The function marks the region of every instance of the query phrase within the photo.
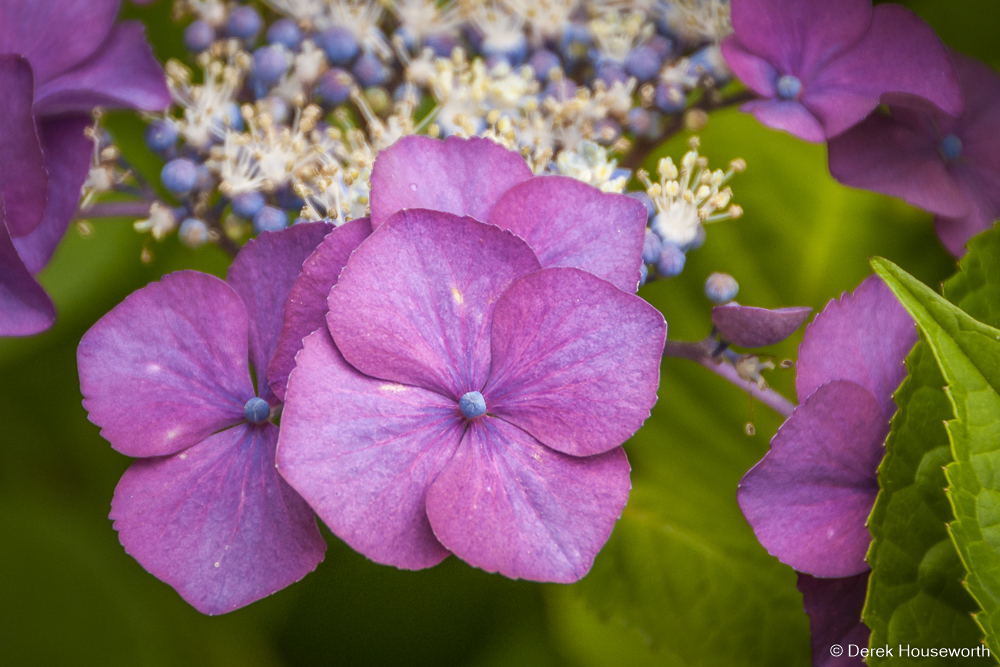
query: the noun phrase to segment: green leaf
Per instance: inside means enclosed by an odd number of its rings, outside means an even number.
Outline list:
[[[974,617],[985,633],[988,646],[995,655],[1000,648],[1000,477],[995,474],[1000,462],[1000,331],[976,320],[889,261],[877,258],[872,264],[917,322],[933,352],[946,384],[955,417],[947,425],[954,461],[946,467],[949,496],[956,519],[948,527],[968,574],[965,584],[983,611]]]
[[[969,242],[967,255],[961,260],[959,272],[944,284],[944,296],[971,316],[978,320],[995,328],[1000,328],[1000,223],[993,228],[978,235]]]

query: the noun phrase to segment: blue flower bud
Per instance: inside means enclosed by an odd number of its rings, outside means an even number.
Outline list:
[[[779,97],[783,99],[789,100],[797,98],[800,93],[802,88],[802,84],[801,80],[794,76],[788,75],[783,75],[778,80],[776,86]]]
[[[674,55],[675,47],[674,41],[667,37],[659,35],[653,35],[646,43],[646,45],[653,49],[659,56],[662,60]]]
[[[282,210],[271,206],[265,205],[257,212],[253,219],[253,226],[256,233],[261,233],[267,231],[279,231],[288,227],[288,218],[286,213]]]
[[[711,78],[719,85],[729,80],[731,74],[717,45],[712,45],[703,48],[693,54],[689,60],[688,74],[697,77],[707,76]]]
[[[523,34],[519,34],[512,42],[505,42],[500,44],[485,40],[482,45],[482,52],[488,58],[493,57],[505,59],[513,67],[517,66],[524,62],[527,55],[527,39]]]
[[[184,30],[183,37],[184,44],[187,49],[194,53],[199,53],[209,48],[215,39],[215,32],[211,25],[204,21],[197,20],[192,23]]]
[[[279,82],[289,68],[284,48],[279,45],[272,45],[258,48],[253,54],[254,74],[257,80],[266,86],[270,87]]]
[[[247,401],[244,408],[244,414],[246,419],[251,423],[256,425],[266,422],[270,415],[270,407],[267,401],[258,397],[254,397]]]
[[[568,62],[576,62],[586,57],[592,42],[592,40],[588,26],[581,23],[570,23],[564,26],[560,42],[560,50],[564,59]]]
[[[641,45],[630,50],[627,54],[624,62],[625,70],[641,82],[645,82],[654,78],[658,73],[662,62],[662,58],[651,46],[645,45]]]
[[[658,114],[649,111],[640,107],[635,107],[629,113],[627,123],[628,128],[638,137],[655,137],[658,133],[660,125],[660,118]]]
[[[478,391],[472,391],[463,395],[458,403],[461,411],[466,418],[471,419],[478,417],[486,413],[486,404],[483,395]]]
[[[626,195],[643,203],[647,211],[647,221],[657,214],[657,210],[652,200],[646,192],[642,191],[636,191],[632,192],[628,192]]]
[[[961,139],[957,136],[953,134],[949,134],[941,139],[940,150],[943,157],[947,160],[956,160],[961,156],[963,147]]]
[[[175,145],[178,135],[176,128],[172,122],[161,120],[150,123],[144,130],[144,139],[146,144],[152,151],[160,153],[167,151]]]
[[[175,195],[182,196],[188,194],[194,187],[197,181],[198,175],[197,165],[189,159],[183,158],[178,158],[167,163],[161,170],[161,182],[166,189]]]
[[[657,87],[655,93],[655,100],[657,107],[665,113],[671,114],[680,112],[685,109],[687,102],[687,97],[683,88],[676,84],[661,82]]]
[[[642,259],[645,264],[652,264],[656,263],[661,253],[662,247],[662,241],[655,233],[648,229],[645,233],[642,251]]]
[[[242,132],[245,128],[244,120],[239,106],[234,102],[230,102],[218,113],[218,119],[224,127],[228,127],[238,132]]]
[[[436,35],[431,35],[425,38],[424,42],[424,46],[431,49],[437,57],[450,57],[454,49],[458,44],[454,38],[445,34],[440,34]]]
[[[349,64],[359,52],[359,45],[351,32],[344,27],[334,26],[316,35],[314,39],[316,43],[327,55],[332,64],[341,66]]]
[[[683,270],[686,261],[686,257],[683,251],[675,245],[667,243],[662,245],[661,251],[656,263],[657,274],[665,278],[670,278],[679,275]]]
[[[246,220],[253,220],[256,215],[262,209],[266,202],[262,193],[255,191],[247,191],[237,194],[233,198],[231,203],[232,213]]]
[[[178,234],[180,239],[183,244],[191,248],[197,248],[207,243],[209,235],[207,225],[203,221],[196,218],[188,218],[181,223]]]
[[[731,301],[736,297],[739,288],[737,282],[731,275],[719,272],[714,272],[706,280],[704,290],[706,296],[709,300],[718,305],[722,305]]]
[[[293,210],[297,211],[303,208],[305,203],[303,199],[296,194],[290,186],[284,186],[275,190],[275,199],[279,208],[286,210]]]
[[[262,28],[263,23],[260,15],[253,7],[247,6],[239,6],[232,10],[229,15],[226,28],[228,36],[243,40],[251,40],[255,38]]]
[[[638,285],[640,287],[646,283],[649,276],[649,272],[648,267],[644,264],[640,264],[640,277]]]
[[[561,62],[556,54],[546,49],[542,48],[535,51],[529,60],[529,64],[535,72],[536,78],[542,81],[547,80],[551,70],[561,66]]]
[[[543,93],[544,97],[552,97],[560,102],[565,102],[573,98],[576,94],[577,86],[575,82],[567,78],[561,78],[561,79],[549,81]]]
[[[603,145],[610,145],[616,142],[620,138],[622,129],[620,124],[612,118],[605,118],[594,124],[594,139],[599,143]]]
[[[267,31],[266,36],[268,44],[280,44],[290,50],[296,50],[300,45],[302,38],[301,31],[294,21],[287,19],[280,19],[271,25]]]
[[[627,80],[627,75],[622,65],[613,61],[607,61],[597,67],[596,78],[604,82],[606,86],[610,88],[616,82],[620,82],[624,84]]]
[[[390,73],[383,63],[376,56],[368,54],[363,54],[355,63],[352,69],[352,72],[361,85],[366,88],[380,85],[388,79]]]
[[[314,90],[320,100],[332,106],[337,106],[345,102],[349,97],[353,80],[350,74],[341,68],[332,68],[321,76]]]

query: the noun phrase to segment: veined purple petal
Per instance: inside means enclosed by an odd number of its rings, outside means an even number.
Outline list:
[[[586,270],[628,292],[635,292],[639,281],[642,249],[647,217],[645,206],[637,200],[622,195],[606,193],[575,179],[561,176],[544,176],[530,179],[512,187],[499,198],[489,218],[489,222],[513,232],[528,242],[543,267],[572,267]]]
[[[28,270],[19,256],[4,222],[3,202],[0,198],[0,337],[33,335],[45,330],[52,325],[55,319],[55,310],[52,302],[45,291]]]
[[[146,569],[175,588],[185,600],[204,614],[224,614],[271,594],[301,579],[322,561],[326,547],[311,509],[278,474],[273,463],[278,430],[272,423],[255,427],[244,423],[211,436],[200,443],[174,456],[138,460],[128,469],[115,490],[111,514],[122,545]]]
[[[421,208],[452,213],[461,216],[470,216],[482,222],[489,220],[491,210],[502,194],[512,186],[533,176],[523,157],[488,139],[477,138],[461,139],[452,137],[443,141],[424,136],[413,135],[401,138],[378,155],[371,174],[371,219],[373,228],[377,228],[396,212],[408,208]]]
[[[495,312],[492,329],[492,369],[484,392],[488,413],[517,426],[555,450],[575,456],[589,456],[618,447],[643,425],[656,401],[660,364],[667,327],[662,314],[639,297],[623,292],[610,283],[578,269],[558,268],[533,272],[514,283],[501,298]]]
[[[278,471],[307,501],[336,535],[373,561],[406,569],[419,569],[435,565],[449,554],[434,537],[424,511],[427,488],[453,456],[462,436],[463,425],[457,404],[431,391],[380,380],[360,374],[341,357],[326,330],[319,329],[305,339],[296,367],[289,379],[277,457]]]
[[[731,34],[720,44],[721,52],[728,66],[741,81],[754,92],[766,98],[777,96],[776,83],[781,75],[777,70],[774,64],[748,50],[735,34]]]
[[[184,271],[171,274],[133,293],[100,320],[83,336],[77,353],[84,407],[88,410],[90,421],[102,428],[101,434],[117,450],[133,457],[156,456],[175,453],[199,443],[213,433],[244,420],[244,403],[255,394],[248,373],[248,324],[246,310],[238,295],[225,282],[204,273]]]
[[[248,316],[250,356],[258,377],[259,397],[270,400],[265,374],[275,350],[282,327],[286,303],[293,285],[301,272],[303,264],[333,227],[325,223],[310,223],[297,225],[278,232],[266,232],[247,242],[229,268],[226,281],[241,298]]]
[[[0,0],[0,53],[19,53],[30,61],[38,82],[43,83],[86,59],[100,46],[111,29],[119,6],[119,0],[45,0]]]
[[[13,237],[23,236],[34,230],[39,224],[45,209],[47,180],[43,155],[32,113],[34,81],[30,64],[18,55],[0,54],[0,90],[4,91],[0,99],[0,163],[3,167],[0,171],[0,197],[3,201],[6,213],[6,224],[9,234]]]
[[[865,554],[872,539],[865,524],[878,492],[876,473],[884,452],[884,441],[889,431],[889,421],[876,400],[867,389],[853,382],[838,380],[820,387],[786,420],[772,440],[770,452],[743,477],[737,493],[739,505],[762,545],[774,556],[797,570],[820,577],[841,577],[854,575],[866,570]]]
[[[798,101],[790,100],[765,99],[748,102],[740,107],[741,111],[752,113],[762,124],[772,128],[785,131],[804,140],[817,143],[825,141],[825,134],[822,126],[815,116]]]
[[[849,380],[862,386],[876,398],[887,422],[897,409],[891,397],[906,375],[904,359],[917,340],[916,328],[912,320],[880,278],[872,274],[853,293],[831,301],[806,329],[798,355],[796,387],[799,400],[803,401],[821,386],[833,380]]]
[[[38,227],[28,235],[14,239],[14,243],[25,264],[33,274],[37,274],[50,260],[58,244],[62,239],[79,203],[81,188],[89,171],[93,150],[93,141],[83,132],[93,122],[88,115],[74,114],[39,121],[39,129],[48,177],[47,202],[44,215]]]
[[[315,330],[326,326],[327,298],[352,252],[366,238],[371,234],[371,224],[369,218],[360,218],[346,223],[334,229],[304,262],[301,273],[291,288],[285,309],[284,320],[276,348],[266,373],[270,387],[279,400],[283,400],[288,376],[295,365],[295,355],[302,347],[302,340]]]
[[[621,447],[596,456],[577,458],[550,450],[523,431],[501,420],[485,417],[471,423],[454,458],[433,483],[427,496],[427,513],[437,539],[460,558],[473,566],[512,578],[568,583],[580,580],[590,569],[596,555],[606,542],[627,501],[630,487],[628,462]]]
[[[154,111],[166,108],[171,102],[164,75],[145,39],[143,24],[133,21],[126,21],[115,25],[102,45],[92,56],[72,69],[61,73],[37,88],[35,108],[37,114],[48,115],[70,112],[89,112],[93,107],[131,108]]]
[[[337,346],[349,363],[366,375],[431,389],[456,400],[466,392],[483,389],[490,369],[490,330],[497,301],[516,279],[541,267],[526,242],[492,225],[438,211],[403,210],[378,229],[354,252],[329,296],[328,327]]]
[[[746,348],[764,347],[775,344],[787,338],[803,324],[813,310],[808,307],[790,307],[775,309],[760,308],[731,303],[723,306],[714,307],[712,311],[712,322],[718,329],[723,339],[736,345]]]
[[[859,656],[851,657],[847,653],[837,658],[831,655],[830,648],[835,644],[844,647],[851,645],[867,647],[871,630],[860,620],[867,592],[867,584],[870,572],[866,572],[851,577],[837,578],[817,578],[799,572],[797,586],[803,596],[805,611],[809,615],[812,640],[812,658],[814,667],[863,667],[864,661]]]

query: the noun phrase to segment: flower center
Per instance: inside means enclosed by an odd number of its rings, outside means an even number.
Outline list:
[[[802,82],[797,77],[789,75],[784,75],[777,81],[777,89],[779,96],[783,99],[788,100],[796,98],[802,90]]]
[[[247,401],[244,408],[244,415],[249,422],[256,425],[267,421],[270,415],[270,407],[267,401],[258,397],[254,397]]]
[[[466,418],[471,419],[478,417],[486,413],[486,404],[483,395],[478,391],[472,391],[463,395],[458,403],[461,411]]]
[[[962,150],[962,142],[960,138],[953,134],[949,134],[942,139],[940,145],[940,151],[944,158],[948,160],[954,160],[960,157]]]

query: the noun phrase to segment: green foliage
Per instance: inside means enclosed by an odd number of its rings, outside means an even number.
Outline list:
[[[971,316],[984,323],[1000,330],[1000,222],[994,228],[976,236],[968,243],[968,252],[961,262],[959,272],[944,283],[944,296]]]

